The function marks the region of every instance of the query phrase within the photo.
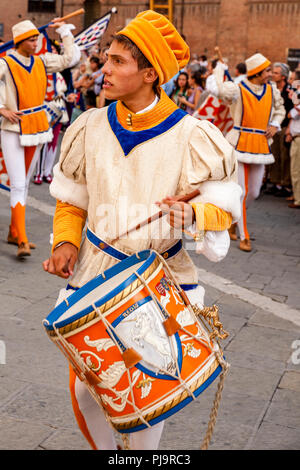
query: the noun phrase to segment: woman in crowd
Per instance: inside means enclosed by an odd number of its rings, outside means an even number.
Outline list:
[[[174,90],[171,96],[171,99],[176,103],[178,107],[185,110],[187,105],[181,102],[180,103],[180,98],[184,97],[182,98],[188,99],[189,82],[189,78],[187,73],[185,72],[180,72],[175,82],[175,85]]]
[[[199,70],[190,73],[188,81],[190,87],[188,95],[188,98],[183,97],[177,97],[180,103],[186,106],[186,110],[189,114],[193,114],[197,108],[200,97],[203,90],[203,75],[201,70]]]

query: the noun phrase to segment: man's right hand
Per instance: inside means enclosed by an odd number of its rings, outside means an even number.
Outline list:
[[[22,112],[20,111],[14,111],[4,108],[0,108],[0,115],[7,119],[13,124],[17,123],[21,120]]]
[[[78,257],[78,249],[72,243],[66,242],[54,250],[50,258],[43,262],[43,269],[47,272],[61,277],[66,279],[71,275],[73,275],[73,269]]]

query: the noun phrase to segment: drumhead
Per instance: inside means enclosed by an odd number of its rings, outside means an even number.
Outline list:
[[[72,294],[65,300],[55,307],[55,308],[43,322],[44,325],[47,330],[53,330],[53,323],[58,328],[65,326],[72,322],[93,311],[94,309],[93,305],[99,307],[119,293],[137,279],[136,272],[141,276],[156,258],[156,253],[151,250],[145,250],[131,256],[115,265],[93,279]]]

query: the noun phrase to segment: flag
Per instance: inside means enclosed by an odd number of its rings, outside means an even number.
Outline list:
[[[36,55],[40,55],[44,54],[48,52],[52,52],[52,48],[50,40],[48,36],[45,27],[45,29],[40,30],[40,34],[38,38],[38,42],[37,47],[35,54]],[[56,94],[56,74],[54,73],[50,73],[52,74],[47,74],[47,87],[45,99],[47,101],[52,101],[54,98]]]
[[[108,26],[112,14],[117,12],[117,10],[114,6],[110,11],[90,26],[76,36],[75,37],[75,42],[81,50],[86,50],[98,42],[105,32]]]
[[[211,122],[220,129],[224,136],[230,131],[233,126],[233,120],[230,113],[230,109],[228,105],[223,102],[218,98],[211,94],[209,92],[207,96],[200,106],[198,110],[194,113],[194,117],[207,120]],[[224,81],[233,81],[227,69],[224,72]]]
[[[211,94],[209,94],[203,103],[197,111],[197,115],[195,116],[199,119],[203,119],[208,120],[221,130],[224,136],[226,135],[233,126],[233,121],[231,117],[229,107],[216,97]]]

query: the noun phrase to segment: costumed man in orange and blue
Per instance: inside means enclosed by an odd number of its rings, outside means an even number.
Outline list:
[[[25,20],[13,26],[12,31],[15,48],[9,51],[8,55],[0,59],[0,73],[1,93],[0,99],[1,131],[1,144],[10,184],[11,222],[7,242],[18,245],[17,257],[21,257],[31,255],[30,248],[35,248],[34,244],[29,242],[26,234],[25,213],[29,182],[37,160],[42,144],[51,141],[53,137],[52,132],[46,112],[45,99],[47,84],[47,73],[54,73],[76,64],[80,59],[80,51],[74,40],[71,30],[75,26],[61,22],[57,19],[51,25],[62,38],[64,53],[60,55],[48,53],[38,56],[34,55],[37,45],[39,31],[31,21]]]
[[[247,224],[247,217],[246,210],[250,203],[259,196],[265,170],[265,166],[274,162],[274,157],[271,152],[270,147],[274,135],[281,130],[281,123],[286,115],[282,97],[274,82],[270,82],[272,75],[271,62],[259,52],[246,59],[247,77],[240,84],[223,80],[224,72],[224,64],[218,63],[213,72],[216,79],[218,97],[230,105],[230,109],[234,124],[233,128],[227,133],[226,138],[235,149],[238,161],[238,181],[243,190],[241,202],[241,219],[230,228],[230,238],[237,241],[236,226],[238,226],[240,238],[240,249],[247,252],[252,250]]]
[[[108,59],[103,67],[105,96],[114,101],[108,107],[86,111],[68,128],[63,140],[59,162],[54,166],[54,177],[49,190],[57,200],[53,226],[53,241],[52,254],[43,264],[44,270],[69,280],[68,287],[61,290],[58,302],[63,301],[75,290],[125,257],[145,249],[153,249],[163,255],[178,281],[198,305],[203,305],[203,288],[198,283],[197,269],[182,244],[182,228],[195,236],[196,242],[191,238],[194,248],[213,261],[219,261],[226,255],[230,243],[228,228],[240,215],[240,187],[235,181],[237,164],[234,150],[216,127],[209,122],[195,119],[178,108],[160,87],[189,62],[189,48],[175,28],[164,16],[149,10],[139,14],[125,28],[115,35],[108,51]],[[104,413],[87,389],[70,367],[70,387],[74,412],[81,430],[93,449],[116,449],[116,444],[112,429],[106,421]],[[163,421],[151,427],[130,434],[130,449],[157,449],[163,427]],[[116,240],[123,231],[158,211],[158,207],[164,211],[166,217]],[[199,187],[201,193],[192,203],[177,202],[177,196],[189,193]],[[88,227],[84,236],[82,231],[87,219]],[[202,242],[198,232],[203,230],[205,234]]]

